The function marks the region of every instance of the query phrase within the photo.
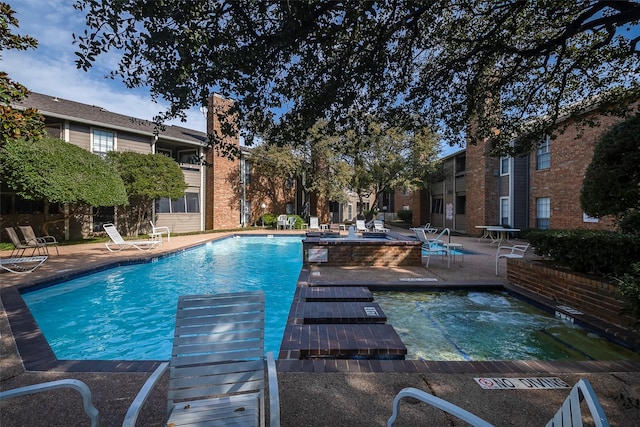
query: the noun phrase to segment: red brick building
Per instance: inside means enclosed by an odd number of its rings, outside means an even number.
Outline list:
[[[490,156],[488,143],[484,141],[443,158],[445,173],[445,179],[432,185],[429,190],[415,193],[412,201],[406,198],[396,197],[396,207],[411,203],[414,225],[422,225],[428,222],[437,227],[448,227],[452,230],[472,235],[481,235],[480,225],[508,225],[516,228],[563,229],[614,229],[613,217],[597,219],[586,216],[580,206],[580,193],[585,172],[592,159],[595,145],[601,136],[623,119],[617,117],[603,116],[598,118],[600,125],[596,127],[578,127],[574,121],[565,122],[566,130],[554,139],[546,138],[540,143],[536,151],[525,156],[497,158]]]

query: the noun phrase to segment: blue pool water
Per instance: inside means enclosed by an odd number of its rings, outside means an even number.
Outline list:
[[[285,237],[241,236],[215,242],[149,263],[118,267],[24,294],[23,297],[58,359],[89,360],[169,360],[171,351],[178,295],[219,293],[264,289],[266,302],[265,350],[278,352],[302,263],[302,237]]]

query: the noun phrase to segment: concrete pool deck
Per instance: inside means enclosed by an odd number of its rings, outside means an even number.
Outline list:
[[[447,362],[377,361],[373,370],[370,362],[350,360],[278,361],[282,426],[383,426],[390,415],[394,395],[402,388],[411,386],[425,390],[459,405],[496,425],[544,425],[560,406],[569,390],[483,390],[474,381],[473,377],[558,377],[571,385],[583,376],[590,380],[612,425],[625,426],[637,425],[640,418],[640,362]],[[444,286],[460,284],[491,286],[506,284],[503,263],[499,277],[495,276],[495,247],[474,238],[452,236],[452,241],[459,242],[476,254],[457,258],[450,268],[437,257],[431,260],[429,270],[420,267],[372,268],[332,267],[310,267],[307,279],[316,283],[339,284],[349,282],[400,284],[406,285],[434,279]],[[13,315],[3,306],[0,315],[0,388],[4,390],[54,379],[75,378],[86,382],[92,391],[94,403],[99,410],[103,427],[121,425],[126,410],[149,374],[145,372],[65,372],[60,370],[34,371],[25,370],[21,357],[16,348],[8,318]],[[188,236],[176,236],[156,250],[146,253],[130,250],[110,254],[102,244],[60,246],[60,256],[53,255],[35,272],[24,275],[0,273],[0,288],[5,297],[11,288],[28,286],[56,275],[64,275],[76,271],[90,271],[110,264],[181,249],[235,233],[217,233]],[[76,392],[54,391],[39,395],[17,398],[0,403],[0,426],[34,425],[89,425]],[[404,405],[397,425],[464,425],[439,411],[421,404]],[[137,425],[152,426],[164,425],[166,385],[161,382],[148,401]],[[293,233],[268,230],[270,234]],[[0,252],[0,256],[7,257],[9,252]]]

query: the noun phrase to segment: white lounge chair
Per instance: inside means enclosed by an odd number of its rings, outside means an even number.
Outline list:
[[[318,217],[314,216],[311,216],[309,219],[309,228],[308,226],[309,231],[321,231],[320,229]]]
[[[160,365],[144,385],[127,412],[123,426],[133,427],[141,408],[154,384],[170,366],[168,393],[168,425],[176,427],[186,425],[222,425],[265,426],[265,365],[264,342],[264,293],[260,291],[207,295],[179,296],[171,362]],[[270,401],[270,426],[278,427],[280,423],[279,394],[273,354],[269,352],[266,359]]]
[[[529,246],[529,242],[525,245],[501,246],[498,247],[496,254],[496,276],[498,276],[498,263],[501,258],[519,259],[523,258]]]
[[[156,227],[152,221],[149,221],[152,228],[151,238],[155,240],[158,237],[161,242],[162,240],[162,234],[167,234],[167,241],[170,241],[170,232],[169,227],[165,226],[162,226]]]
[[[63,379],[54,381],[41,383],[0,392],[0,401],[5,399],[54,390],[54,389],[69,388],[78,391],[81,395],[83,402],[83,407],[85,412],[91,420],[91,427],[99,427],[99,412],[92,402],[91,392],[88,386],[83,381],[72,379]],[[42,414],[42,425],[47,425],[46,412]],[[75,419],[69,423],[70,426],[80,421]],[[27,410],[33,410],[33,408],[24,408]]]
[[[129,248],[135,248],[142,251],[153,249],[162,243],[156,239],[146,240],[137,240],[125,241],[117,230],[114,225],[110,223],[107,223],[102,226],[110,238],[112,242],[106,242],[105,245],[110,252],[117,252]]]
[[[384,227],[384,222],[381,220],[374,220],[373,225],[373,231],[376,232],[387,232],[390,230],[389,229]]]
[[[418,230],[416,229],[421,229],[428,233],[434,234],[438,232],[438,229],[434,227],[433,226],[432,228],[430,223],[427,223],[423,226],[419,227],[415,227],[409,228],[413,231]]]
[[[609,427],[609,422],[588,380],[580,379],[574,386],[561,407],[545,427],[559,427],[582,426],[581,402],[585,401],[596,427]],[[415,388],[405,388],[398,393],[394,399],[392,414],[387,423],[387,427],[392,427],[398,417],[401,400],[406,397],[411,397],[440,409],[476,427],[493,427],[490,423],[469,412],[464,409],[445,400]]]
[[[368,229],[365,224],[365,221],[363,220],[356,220],[356,232],[367,232],[368,230]]]
[[[8,271],[14,273],[28,273],[33,271],[39,267],[43,263],[47,260],[48,256],[32,256],[30,257],[26,257],[8,258],[0,259],[0,268]]]
[[[19,226],[24,238],[25,242],[35,242],[44,245],[48,256],[48,246],[54,246],[56,250],[56,254],[59,255],[57,239],[53,236],[48,235],[44,236],[36,236],[32,226],[28,225],[29,226]]]
[[[295,228],[296,222],[296,216],[292,216],[288,218],[287,223],[287,227],[285,227],[292,230]]]
[[[422,242],[422,250],[423,256],[426,256],[427,260],[425,267],[428,268],[431,254],[437,254],[443,256],[447,256],[448,260],[448,268],[450,268],[450,261],[451,259],[449,247],[447,245],[448,241],[446,242],[442,240],[444,235],[450,236],[450,230],[445,227],[435,239],[429,239],[426,235],[425,229],[415,229],[414,232],[419,240]]]

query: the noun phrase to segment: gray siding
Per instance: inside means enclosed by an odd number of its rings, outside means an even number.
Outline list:
[[[69,142],[82,148],[90,151],[90,132],[89,127],[73,123],[69,123]]]
[[[117,151],[124,151],[135,152],[145,154],[151,153],[151,145],[152,139],[148,137],[141,135],[136,135],[123,132],[116,132],[117,144]]]
[[[513,193],[512,197],[513,211],[513,226],[516,228],[524,229],[528,228],[529,220],[528,202],[529,188],[529,156],[522,156],[514,158],[513,185]]]

